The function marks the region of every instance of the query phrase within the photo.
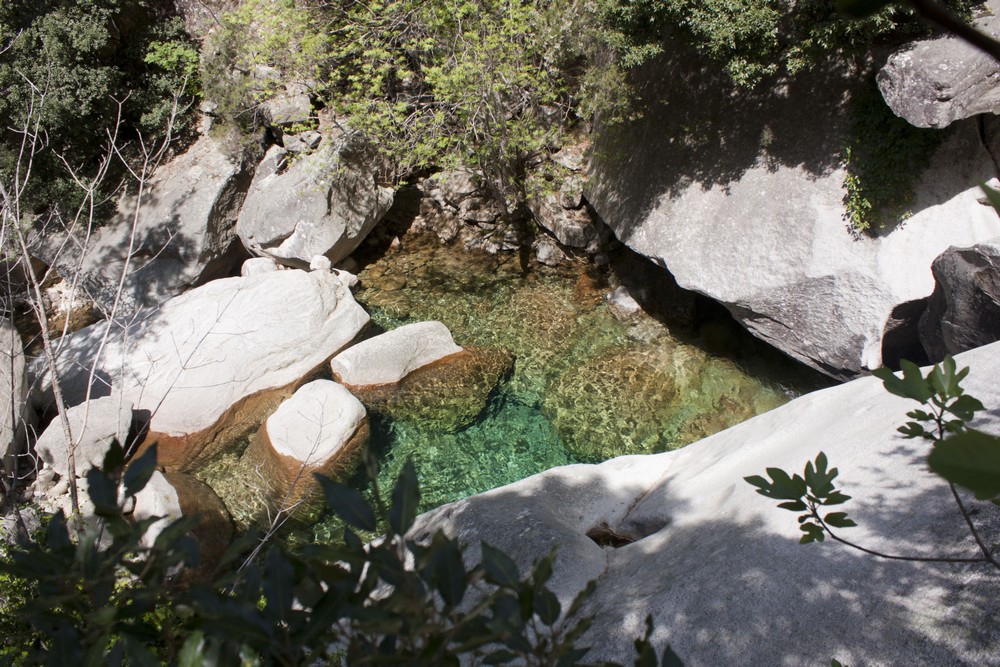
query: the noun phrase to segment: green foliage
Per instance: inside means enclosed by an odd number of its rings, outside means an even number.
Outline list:
[[[846,168],[844,184],[847,193],[844,200],[848,225],[857,233],[881,231],[908,217],[907,208],[913,201],[915,175],[920,173],[928,164],[934,152],[949,134],[947,130],[917,128],[895,115],[883,100],[873,80],[857,91],[852,110],[854,118],[843,157]]]
[[[197,89],[191,78],[191,59],[197,54],[185,37],[180,20],[169,20],[160,3],[149,0],[11,0],[0,3],[0,48],[9,47],[0,57],[0,124],[7,134],[0,146],[0,176],[8,186],[17,167],[20,138],[16,132],[37,123],[46,146],[35,158],[35,176],[20,201],[25,214],[59,205],[70,211],[80,202],[80,190],[69,181],[60,157],[84,179],[93,177],[100,156],[106,153],[107,133],[120,117],[119,139],[125,144],[142,131],[147,141],[163,135],[165,121],[174,107],[176,93],[181,95],[181,112]],[[186,119],[182,112],[178,127]]]
[[[366,544],[355,531],[372,531],[378,514],[354,489],[321,478],[325,496],[345,521],[343,540],[338,544],[309,544],[293,554],[272,546],[260,560],[233,567],[240,554],[257,540],[251,535],[232,547],[224,559],[225,573],[211,585],[197,584],[171,574],[177,566],[197,564],[197,549],[186,535],[196,519],[183,519],[166,527],[150,548],[141,539],[157,518],[131,524],[123,517],[120,500],[141,490],[154,472],[155,451],[132,463],[122,475],[123,452],[115,445],[102,470],[88,473],[88,487],[100,521],[73,540],[65,518],[57,514],[42,540],[13,548],[0,565],[0,573],[28,583],[33,595],[11,600],[13,619],[31,631],[2,636],[6,660],[24,664],[203,664],[298,665],[307,663],[444,665],[475,664],[582,665],[588,650],[579,641],[593,621],[582,609],[596,585],[592,582],[565,607],[547,585],[555,563],[554,551],[524,572],[507,554],[482,542],[480,563],[469,566],[461,544],[439,531],[418,540],[405,535],[413,526],[420,495],[413,466],[405,465],[391,493],[391,506],[386,510],[376,489],[377,512],[388,517],[386,535]],[[636,665],[657,665],[657,655],[650,642],[652,623],[647,620],[647,633],[636,641]],[[676,655],[667,647],[660,665],[681,665]]]
[[[802,475],[789,476],[786,472],[778,468],[766,468],[770,480],[757,476],[745,477],[745,481],[756,487],[758,493],[769,498],[783,500],[777,507],[795,512],[802,512],[797,521],[803,534],[799,542],[803,544],[825,540],[825,529],[827,525],[843,528],[857,525],[843,512],[830,512],[821,517],[819,507],[842,504],[851,498],[835,488],[832,481],[839,475],[837,468],[827,470],[827,456],[821,451],[814,462],[808,462]]]
[[[703,54],[724,68],[736,84],[751,88],[766,77],[785,73],[789,74],[829,63],[831,59],[865,55],[874,43],[889,41],[900,43],[908,38],[927,33],[927,28],[917,20],[913,11],[904,4],[879,2],[878,11],[864,13],[863,18],[852,20],[838,12],[837,0],[665,0],[608,0],[602,3],[604,19],[621,34],[626,35],[632,48],[662,44],[676,34],[685,37]],[[962,16],[969,16],[970,0],[952,0],[943,3]]]
[[[874,370],[872,374],[882,380],[886,390],[895,395],[916,401],[923,406],[906,412],[910,420],[897,430],[908,439],[921,438],[934,443],[927,461],[931,470],[949,482],[969,489],[980,499],[1000,504],[1000,438],[969,427],[976,413],[986,409],[979,400],[965,393],[960,383],[969,374],[969,368],[959,369],[950,355],[939,364],[935,365],[924,375],[916,364],[903,359],[901,376],[885,368]],[[843,512],[833,512],[820,517],[819,506],[841,504],[850,498],[832,486],[838,474],[837,468],[827,470],[827,456],[821,451],[814,462],[807,463],[803,475],[790,476],[780,468],[766,468],[770,479],[755,475],[743,478],[763,496],[784,501],[777,506],[790,511],[802,512],[798,519],[803,535],[799,542],[824,541],[826,535],[873,555],[904,560],[964,560],[959,559],[888,556],[862,548],[837,536],[831,528],[845,528],[857,525]],[[964,559],[991,563],[1000,568],[979,537],[957,492],[955,498],[984,556],[978,559]]]

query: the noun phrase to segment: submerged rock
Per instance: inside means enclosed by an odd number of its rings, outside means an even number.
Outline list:
[[[446,326],[440,322],[430,321],[405,325],[355,345],[333,359],[331,365],[334,377],[341,382],[370,409],[401,419],[416,420],[425,427],[445,431],[454,431],[473,422],[485,406],[489,395],[512,365],[513,357],[505,351],[485,348],[463,348],[455,344]]]
[[[252,468],[258,473],[273,506],[288,512],[299,512],[303,506],[313,505],[323,494],[314,474],[321,474],[330,478],[343,480],[350,474],[362,455],[370,437],[367,415],[361,402],[341,385],[327,380],[318,380],[302,386],[272,414],[258,432],[244,456]]]
[[[842,507],[861,527],[843,531],[844,536],[879,552],[895,554],[974,556],[979,552],[956,508],[948,485],[925,469],[926,441],[905,439],[895,430],[915,404],[887,393],[877,379],[867,378],[818,391],[680,450],[657,455],[621,457],[598,465],[575,465],[550,470],[517,483],[441,507],[419,518],[414,534],[419,538],[440,527],[469,546],[474,560],[481,539],[513,556],[523,572],[559,544],[549,586],[565,606],[592,580],[597,586],[584,610],[597,616],[581,641],[592,648],[588,661],[617,660],[631,652],[633,638],[643,635],[646,614],[652,614],[654,646],[669,643],[686,665],[812,665],[835,658],[844,664],[998,664],[1000,637],[996,625],[984,622],[1000,613],[1000,580],[988,565],[952,566],[939,563],[880,560],[831,541],[802,547],[795,517],[760,495],[743,478],[774,466],[798,472],[822,450],[841,473],[836,482],[853,499]],[[958,364],[972,366],[964,387],[990,407],[1000,406],[1000,343],[959,355]],[[974,521],[986,532],[1000,527],[1000,508],[966,498],[973,505]],[[994,410],[977,421],[976,426],[1000,435],[1000,420]]]
[[[201,580],[210,577],[232,541],[234,529],[226,507],[212,488],[191,476],[179,473],[162,473],[156,470],[147,484],[136,496],[132,517],[135,522],[154,517],[163,517],[148,529],[143,538],[143,545],[150,547],[169,524],[184,517],[199,517],[199,523],[190,531],[199,548],[199,562],[197,567],[188,570],[184,576],[188,579]]]
[[[83,402],[89,384],[93,396],[106,395],[112,383],[123,399],[133,401],[142,421],[149,423],[145,443],[158,442],[160,463],[169,470],[191,470],[233,442],[254,432],[267,416],[303,382],[320,372],[329,359],[352,341],[370,320],[343,280],[331,272],[288,270],[247,277],[217,280],[171,300],[156,310],[145,311],[126,324],[102,322],[66,338],[59,361],[62,389],[69,406]],[[44,367],[34,368],[41,384],[35,400],[45,402],[50,386]],[[111,330],[102,351],[100,342],[111,325]],[[95,375],[88,373],[92,364],[96,365]]]

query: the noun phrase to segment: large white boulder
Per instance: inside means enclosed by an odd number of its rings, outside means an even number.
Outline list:
[[[143,307],[156,305],[191,287],[225,275],[244,257],[235,232],[237,218],[252,177],[252,165],[245,160],[232,157],[223,144],[210,136],[202,136],[183,153],[159,167],[145,185],[140,199],[134,189],[120,201],[117,214],[105,226],[90,230],[81,223],[68,230],[49,230],[37,240],[36,254],[68,278],[82,273],[81,284],[89,298],[105,308],[110,308],[115,301],[122,274],[126,270],[119,307],[119,314],[130,314]]]
[[[350,387],[393,384],[420,368],[446,357],[461,352],[463,348],[455,344],[450,332],[442,322],[429,321],[405,325],[357,344],[334,357],[331,362],[332,372],[338,381]]]
[[[950,245],[965,246],[1000,235],[1000,219],[991,208],[977,204],[978,182],[993,177],[1000,141],[995,123],[987,122],[985,145],[974,120],[957,123],[924,172],[916,174],[911,218],[889,233],[856,237],[845,225],[845,172],[842,155],[851,133],[851,112],[844,99],[853,78],[832,68],[797,78],[771,90],[737,94],[678,56],[649,66],[642,84],[650,103],[640,121],[599,131],[587,197],[622,242],[668,269],[681,286],[718,300],[751,332],[799,360],[840,380],[852,377],[897,355],[897,350],[883,350],[884,336],[896,307],[927,296],[934,290],[931,262]],[[690,77],[691,88],[679,83]]]
[[[302,501],[309,503],[322,495],[314,473],[333,478],[346,478],[363,452],[370,434],[366,410],[360,401],[341,385],[328,380],[317,380],[302,386],[273,413],[261,428],[246,454],[264,481],[272,501],[287,509]]]
[[[159,309],[143,311],[126,325],[103,322],[71,335],[62,346],[59,368],[64,396],[70,406],[82,402],[89,384],[95,397],[108,393],[109,383],[148,421],[147,443],[158,441],[161,464],[171,469],[190,469],[217,452],[218,448],[252,433],[267,416],[304,381],[320,370],[332,356],[348,345],[370,320],[366,312],[356,303],[345,280],[330,272],[290,270],[214,281],[164,303]],[[41,397],[50,387],[43,368],[39,368]],[[108,339],[97,357],[106,333]]]
[[[646,614],[653,614],[655,645],[670,644],[689,667],[727,665],[819,665],[835,659],[848,665],[1000,665],[1000,629],[993,621],[1000,609],[1000,576],[991,566],[881,560],[833,541],[801,546],[795,516],[757,493],[743,478],[774,466],[801,473],[804,465],[823,450],[841,473],[836,484],[853,499],[841,506],[860,526],[839,531],[843,537],[882,553],[971,557],[980,555],[945,482],[925,469],[929,442],[904,439],[896,430],[915,403],[888,394],[877,379],[869,377],[811,394],[682,449],[658,455],[623,457],[600,464],[559,467],[507,486],[442,507],[420,518],[417,536],[440,526],[470,547],[469,558],[477,558],[480,539],[508,552],[522,568],[558,548],[551,586],[565,606],[590,579],[598,585],[586,609],[598,616],[581,643],[594,647],[586,659],[628,661],[633,639],[643,633]],[[1000,342],[959,356],[958,362],[973,369],[963,386],[991,409],[976,425],[1000,435]],[[995,544],[1000,534],[1000,508],[968,499],[987,544]]]
[[[132,421],[132,404],[115,395],[101,397],[69,408],[66,415],[75,449],[75,470],[77,477],[85,477],[91,467],[101,467],[113,441],[118,441],[124,448]],[[62,420],[57,416],[35,442],[35,451],[46,465],[62,477],[67,476],[70,445],[66,440]]]
[[[327,139],[316,152],[294,158],[282,147],[273,146],[258,167],[237,224],[237,233],[245,246],[252,254],[274,258],[277,262],[298,268],[307,268],[315,255],[325,255],[335,264],[348,256],[389,209],[393,200],[393,189],[378,184],[370,155],[354,135],[347,134],[335,139]]]

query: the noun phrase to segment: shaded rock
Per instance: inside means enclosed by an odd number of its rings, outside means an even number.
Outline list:
[[[936,287],[919,322],[920,339],[932,361],[938,361],[948,354],[954,354],[1000,340],[1000,237],[968,248],[950,248],[935,259],[932,266]]]
[[[988,121],[985,146],[975,120],[958,124],[914,181],[913,215],[889,234],[856,238],[845,226],[845,172],[841,156],[850,131],[849,95],[854,76],[832,68],[797,77],[778,89],[755,94],[735,93],[731,83],[706,77],[695,56],[677,52],[644,69],[638,82],[650,105],[641,119],[616,127],[599,128],[594,163],[586,191],[587,199],[622,242],[666,268],[681,286],[721,302],[747,330],[795,358],[835,378],[845,379],[882,364],[883,338],[889,316],[899,304],[926,297],[933,289],[930,262],[951,244],[967,245],[1000,235],[1000,217],[976,202],[978,180],[993,176],[996,168],[990,151],[997,143],[997,129]]]
[[[26,366],[20,337],[10,321],[5,318],[0,321],[0,405],[5,406],[0,412],[0,458],[6,471],[12,470],[13,456],[22,449],[26,441],[27,433],[26,429],[34,420],[34,413],[27,401],[28,384]]]
[[[991,56],[954,35],[943,35],[934,38],[916,41],[893,54],[878,73],[877,81],[885,101],[895,113],[917,127],[932,128],[943,128],[958,120],[979,114],[1000,112],[1000,64]],[[995,37],[1000,36],[1000,20],[996,13],[1000,8],[1000,2],[993,0],[989,15],[973,23],[977,29]]]
[[[215,281],[168,301],[157,310],[144,311],[126,324],[116,323],[91,380],[88,372],[109,323],[100,323],[67,337],[60,359],[62,389],[69,406],[81,403],[91,382],[94,396],[106,395],[111,382],[124,400],[131,400],[149,424],[145,443],[158,442],[160,463],[169,470],[190,470],[228,445],[254,432],[261,422],[304,381],[320,371],[330,358],[351,342],[369,321],[367,313],[357,304],[344,280],[332,273],[290,270]],[[44,402],[50,387],[43,367],[35,372],[41,383],[36,400]]]
[[[333,479],[345,480],[362,456],[370,436],[367,416],[363,404],[341,385],[327,380],[318,380],[302,386],[272,414],[258,432],[244,456],[262,478],[269,497],[274,506],[288,511],[301,505],[312,506],[322,497],[322,489],[313,474],[320,474]]]
[[[161,166],[148,182],[138,211],[134,192],[123,198],[113,220],[99,229],[89,230],[80,226],[65,230],[47,230],[36,238],[34,253],[65,276],[82,274],[80,283],[87,297],[107,310],[111,308],[129,253],[133,220],[137,226],[118,315],[130,314],[143,307],[156,305],[189,288],[226,275],[246,257],[236,241],[236,221],[252,177],[252,164],[231,158],[221,143],[204,135],[182,154]]]
[[[199,548],[199,563],[196,567],[185,572],[185,578],[199,580],[209,577],[232,541],[234,530],[228,511],[216,493],[207,485],[191,476],[179,473],[163,473],[156,471],[144,489],[137,493],[131,519],[138,521],[154,517],[163,517],[148,529],[143,538],[144,546],[152,546],[156,539],[169,524],[183,517],[199,517],[199,523],[190,531]]]
[[[818,391],[680,450],[657,455],[621,457],[598,465],[565,466],[440,508],[420,517],[413,535],[420,539],[439,527],[471,547],[466,557],[476,562],[481,539],[511,555],[523,572],[559,545],[549,586],[565,606],[592,580],[597,586],[585,608],[597,616],[580,643],[593,647],[588,661],[619,660],[631,652],[633,638],[643,635],[646,614],[652,614],[654,646],[669,645],[691,667],[740,664],[805,666],[834,658],[845,664],[998,664],[1000,637],[997,626],[978,622],[1000,613],[1000,583],[990,567],[943,567],[937,563],[880,560],[833,542],[802,547],[794,517],[757,493],[743,478],[773,466],[797,472],[822,449],[839,469],[838,486],[855,498],[844,508],[859,525],[849,534],[866,547],[888,553],[975,555],[978,551],[954,505],[948,485],[925,469],[928,443],[903,438],[896,429],[914,403],[888,394],[877,379],[867,378]],[[1000,344],[961,354],[958,364],[971,366],[966,389],[989,406],[1000,405]],[[990,531],[1000,525],[1000,509],[972,499],[977,524]],[[979,420],[976,426],[1000,435],[1000,417],[994,412]]]
[[[77,477],[84,477],[92,467],[101,467],[113,441],[117,440],[124,448],[132,421],[133,405],[116,395],[102,397],[68,408],[66,415],[73,440],[76,444],[75,463]],[[63,478],[67,475],[70,445],[66,440],[61,419],[57,416],[40,436],[35,444],[35,451],[45,464]]]
[[[440,322],[433,321],[409,324],[371,338],[355,345],[334,357],[331,362],[333,377],[353,391],[371,385],[395,384],[420,367],[461,351],[461,347],[455,344],[446,326]]]
[[[184,21],[186,31],[193,37],[200,39],[217,29],[225,12],[234,8],[238,5],[238,0],[173,0],[173,4],[177,12]]]
[[[319,150],[290,162],[287,150],[277,146],[271,148],[259,166],[237,223],[237,232],[245,247],[254,255],[271,257],[277,262],[299,268],[307,268],[315,255],[326,255],[334,264],[348,256],[389,209],[393,199],[392,188],[379,186],[375,176],[373,158],[355,135],[345,135],[325,142]]]
[[[316,120],[312,112],[312,104],[309,87],[301,84],[285,82],[282,90],[262,103],[262,107],[269,115],[272,123],[279,126],[293,126],[307,124]]]
[[[511,369],[514,359],[508,351],[470,346],[455,353],[422,366],[407,375],[395,384],[351,388],[352,392],[371,410],[400,419],[419,423],[422,428],[445,432],[455,432],[473,423],[485,408],[489,397],[500,381]]]

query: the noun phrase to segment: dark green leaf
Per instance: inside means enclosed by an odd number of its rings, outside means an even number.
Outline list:
[[[517,566],[511,558],[501,551],[484,542],[482,542],[482,564],[488,581],[497,585],[516,588],[520,582],[520,574]]]
[[[833,512],[824,516],[824,521],[829,525],[840,528],[844,528],[853,527],[857,525],[854,521],[848,518],[846,512]]]
[[[509,664],[515,661],[519,656],[511,651],[504,649],[500,649],[487,654],[483,660],[483,664],[490,665],[494,665]]]
[[[936,446],[928,457],[928,463],[932,471],[949,481],[969,489],[980,499],[990,499],[1000,496],[1000,438],[972,429],[951,436]]]
[[[99,516],[111,516],[119,513],[117,498],[117,485],[99,469],[93,468],[87,472],[86,478],[88,485],[88,491],[95,508],[95,514]]]
[[[102,470],[104,473],[110,476],[118,472],[124,464],[125,460],[124,450],[117,439],[113,439],[103,461]]]
[[[266,601],[265,610],[273,621],[286,621],[291,610],[294,597],[293,589],[294,585],[294,569],[288,558],[278,548],[271,548],[268,554],[264,570],[265,576],[263,583],[263,590]]]
[[[811,523],[803,523],[800,528],[804,534],[800,539],[800,544],[806,544],[815,541],[821,542],[825,540],[824,530],[818,524],[809,522]]]
[[[335,513],[351,526],[366,531],[375,531],[377,527],[376,518],[372,509],[365,501],[360,493],[342,484],[337,483],[323,476],[316,475],[321,484],[328,503]]]
[[[178,655],[178,667],[200,667],[204,664],[203,657],[205,644],[204,635],[200,630],[196,630],[187,638]]]
[[[543,588],[536,593],[534,600],[534,612],[546,626],[552,626],[559,618],[561,611],[561,606],[556,596],[548,588]]]
[[[794,501],[789,501],[778,504],[778,507],[784,509],[797,512],[806,511],[808,508],[805,502],[799,500]]]
[[[389,513],[389,522],[395,532],[402,535],[411,527],[416,516],[419,502],[419,491],[416,473],[412,460],[407,460],[396,482],[391,495],[392,503]]]
[[[833,505],[842,504],[851,498],[851,497],[839,491],[835,491],[824,497],[821,502],[824,505]]]
[[[124,475],[123,481],[124,483],[126,496],[132,496],[145,487],[155,471],[157,463],[157,449],[155,444],[130,464]]]
[[[949,405],[946,409],[960,419],[967,422],[973,419],[976,412],[985,410],[985,406],[977,399],[967,395],[962,395]]]
[[[914,422],[909,422],[906,424],[898,428],[897,431],[908,438],[922,437],[925,433],[925,429],[921,425]]]
[[[432,582],[442,599],[449,607],[453,607],[461,603],[467,588],[466,572],[461,551],[456,541],[446,538],[440,531],[435,537],[441,536],[442,541],[438,549],[432,556]]]
[[[875,13],[895,0],[838,0],[838,8],[841,13],[853,18],[863,18]]]

